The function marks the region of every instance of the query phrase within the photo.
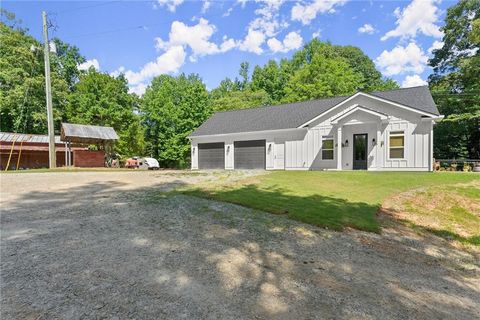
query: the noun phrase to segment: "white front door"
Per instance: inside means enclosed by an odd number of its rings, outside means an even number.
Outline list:
[[[285,168],[285,156],[284,158],[285,150],[285,143],[284,141],[278,142],[276,140],[275,144],[275,148],[274,161],[274,169],[284,170]]]

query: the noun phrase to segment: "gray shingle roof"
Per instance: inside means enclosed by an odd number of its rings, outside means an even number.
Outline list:
[[[112,127],[85,125],[65,123],[62,123],[61,134],[62,141],[83,142],[89,140],[89,141],[98,140],[105,141],[118,140],[118,136],[115,131]]]
[[[306,101],[281,105],[237,110],[225,112],[217,112],[193,132],[190,136],[197,136],[234,133],[297,128],[299,126],[321,114],[350,97],[350,96],[323,99]],[[427,86],[421,86],[419,87],[406,88],[387,91],[378,91],[369,93],[369,94],[419,110],[435,115],[440,115]]]
[[[369,94],[388,100],[399,103],[406,106],[435,115],[440,115],[438,110],[428,87],[429,86],[420,86],[418,87],[405,88],[387,91],[377,91],[369,93]]]
[[[49,139],[48,135],[28,134],[16,133],[4,132],[0,132],[0,141],[5,142],[11,142],[15,141],[15,143],[25,142],[26,143],[49,143]],[[55,136],[55,143],[62,143],[60,140],[60,136]]]

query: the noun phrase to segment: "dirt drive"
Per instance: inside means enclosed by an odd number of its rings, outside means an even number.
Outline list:
[[[10,174],[1,174],[1,319],[386,319],[480,319],[480,267],[477,255],[451,247],[446,241],[435,238],[424,238],[403,228],[384,229],[381,235],[356,231],[336,232],[318,228],[234,205],[190,197],[162,193],[182,185],[212,179],[234,179],[243,174],[170,172],[73,172]]]

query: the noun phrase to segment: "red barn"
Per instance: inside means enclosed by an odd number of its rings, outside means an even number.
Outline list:
[[[55,136],[56,158],[56,166],[59,167],[72,165],[76,167],[105,167],[105,150],[111,148],[114,141],[119,139],[112,127],[106,127],[81,125],[62,123],[62,136]],[[49,168],[49,159],[48,154],[49,150],[48,135],[42,135],[14,133],[0,132],[0,166],[1,170],[5,170],[8,164],[8,170],[38,168]],[[96,144],[100,150],[93,151],[88,149],[88,145]]]

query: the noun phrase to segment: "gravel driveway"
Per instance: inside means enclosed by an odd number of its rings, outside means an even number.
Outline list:
[[[69,172],[61,173],[1,174],[1,319],[308,319],[480,319],[480,289],[478,256],[454,248],[444,241],[436,238],[425,238],[398,227],[387,229],[380,235],[355,231],[335,232],[298,223],[284,218],[232,205],[179,195],[167,196],[159,191],[207,179],[231,179],[239,176],[214,173],[198,174],[166,172]]]

